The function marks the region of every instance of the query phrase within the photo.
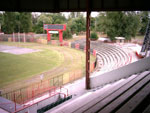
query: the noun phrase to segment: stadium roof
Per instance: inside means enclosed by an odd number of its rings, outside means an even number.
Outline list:
[[[23,11],[40,12],[62,12],[79,11],[85,11],[87,10],[86,6],[87,0],[2,0],[0,4],[0,11]],[[149,1],[147,0],[89,0],[90,5],[89,6],[89,10],[92,11],[119,11],[123,10],[125,11],[142,10],[150,10],[149,3]]]

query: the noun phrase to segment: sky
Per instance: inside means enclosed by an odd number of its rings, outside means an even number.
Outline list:
[[[98,12],[92,12],[91,15],[91,17],[96,17],[98,14]],[[67,18],[70,13],[68,12],[67,12],[63,12],[63,13]],[[86,14],[85,12],[84,12],[82,12],[85,18]]]
[[[91,17],[95,17],[98,16],[98,12],[92,12],[91,15]],[[63,14],[64,14],[67,19],[68,17],[70,13],[71,12],[63,12]],[[85,17],[86,17],[86,13],[85,12],[81,12],[84,16]],[[40,15],[42,13],[38,12],[33,12]]]

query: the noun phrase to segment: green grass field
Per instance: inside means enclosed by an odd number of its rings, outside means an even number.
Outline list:
[[[20,55],[16,55],[5,53],[0,52],[0,63],[1,61],[0,68],[0,85],[2,85],[11,82],[15,80],[24,79],[28,77],[30,77],[37,74],[47,70],[49,70],[60,65],[63,62],[64,58],[62,54],[54,50],[42,49],[42,51],[38,52],[31,53],[27,54]]]
[[[0,88],[4,89],[7,88],[11,88],[13,84],[14,89],[18,88],[19,86],[22,87],[29,84],[40,80],[40,75],[44,73],[44,79],[45,79],[59,75],[68,72],[74,71],[78,69],[80,69],[84,70],[85,68],[85,53],[81,51],[65,47],[46,45],[44,45],[32,43],[18,43],[4,42],[0,42],[0,44],[17,46],[22,47],[37,49],[39,49],[42,51],[37,52],[19,55],[10,54],[8,53],[4,53],[0,52]],[[91,57],[91,61],[95,61],[94,57]]]

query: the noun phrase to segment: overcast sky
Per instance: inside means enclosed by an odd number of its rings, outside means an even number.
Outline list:
[[[98,12],[93,12],[92,11],[91,16],[94,17],[98,16]],[[63,12],[63,13],[66,17],[67,19],[68,17],[70,13],[71,12]],[[86,13],[85,12],[81,12],[84,16],[85,17],[86,17]],[[38,14],[38,15],[42,14],[39,12],[32,12]]]
[[[92,12],[91,15],[92,17],[96,17],[98,14],[98,12]],[[62,13],[67,17],[69,17],[67,16],[71,13],[67,12]],[[80,12],[83,13],[84,17],[86,16],[86,13],[84,12]]]

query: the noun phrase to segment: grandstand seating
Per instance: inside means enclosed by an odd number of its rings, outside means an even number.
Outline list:
[[[51,111],[54,113],[99,113],[143,113],[149,113],[150,111],[150,105],[149,107],[150,99],[149,101],[150,95],[150,71],[148,70],[140,73],[131,75],[130,77],[124,78],[114,83],[106,85],[103,87],[98,89],[92,90],[78,98],[74,99],[73,101],[60,106],[56,109],[52,110],[46,113],[50,113]]]
[[[90,44],[91,48],[91,52],[92,54],[93,50],[96,50],[97,56],[97,62],[96,71],[101,71],[101,73],[102,73],[113,70],[128,64],[134,61],[132,61],[132,57],[129,52],[130,51],[126,51],[119,47],[114,45],[110,44],[103,43],[99,41],[91,41],[91,46]],[[85,40],[78,40],[74,42],[71,45],[72,48],[76,48],[76,45],[79,45],[78,49],[84,50],[86,44]]]

